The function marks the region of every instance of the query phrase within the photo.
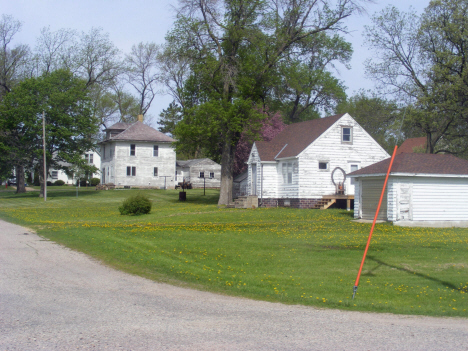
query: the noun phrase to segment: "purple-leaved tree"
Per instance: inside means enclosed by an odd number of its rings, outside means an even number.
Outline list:
[[[280,113],[269,114],[267,110],[264,112],[267,116],[262,122],[258,131],[252,131],[249,126],[242,134],[237,146],[235,154],[234,173],[236,175],[240,174],[246,170],[247,166],[245,163],[248,159],[253,143],[256,140],[270,141],[286,127],[286,125],[283,121]]]

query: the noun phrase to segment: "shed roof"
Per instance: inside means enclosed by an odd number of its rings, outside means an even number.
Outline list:
[[[418,174],[459,175],[468,175],[468,160],[461,159],[449,154],[433,154],[411,153],[402,153],[395,156],[394,162],[391,170],[391,174],[399,173]],[[390,158],[387,159],[353,172],[348,175],[352,177],[368,175],[379,175],[386,174],[390,162]]]
[[[116,135],[109,138],[108,140],[117,141],[115,140],[136,141],[166,142],[174,142],[174,139],[139,121],[132,124],[121,123],[117,123],[106,130],[114,130],[125,129],[120,133]]]
[[[212,160],[208,158],[201,158],[199,159],[181,160],[177,160],[176,162],[176,166],[179,167],[191,167],[202,162],[207,162],[213,165],[217,165],[220,166],[219,164]]]
[[[417,148],[426,150],[426,144],[427,140],[426,137],[417,137],[419,138],[414,138],[406,139],[398,149],[397,151],[397,155],[403,153],[414,153],[414,149]]]
[[[273,139],[270,142],[260,141],[255,142],[261,161],[273,161],[278,158],[294,157],[298,155],[345,114],[339,114],[337,115],[296,123],[289,125]]]

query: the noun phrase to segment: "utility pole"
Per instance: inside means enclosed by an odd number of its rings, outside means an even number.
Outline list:
[[[44,201],[48,200],[47,199],[47,178],[46,159],[46,149],[45,130],[45,113],[43,110],[43,164],[44,172],[43,176],[44,186]]]

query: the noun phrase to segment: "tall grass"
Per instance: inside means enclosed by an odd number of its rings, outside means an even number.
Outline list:
[[[468,316],[468,229],[460,228],[435,229],[431,228],[407,228],[395,227],[390,224],[377,224],[356,297],[352,300],[352,290],[371,225],[352,222],[352,212],[340,210],[302,210],[286,208],[232,209],[218,209],[216,205],[219,192],[209,189],[205,197],[202,190],[188,190],[187,202],[178,202],[178,191],[144,190],[154,205],[151,214],[140,216],[121,216],[117,208],[127,196],[138,194],[139,190],[103,191],[81,189],[77,198],[75,189],[58,191],[50,190],[47,203],[37,197],[37,193],[18,195],[8,191],[0,191],[0,217],[35,229],[40,235],[86,253],[122,270],[156,280],[189,286],[194,288],[264,300],[354,310],[442,316]]]

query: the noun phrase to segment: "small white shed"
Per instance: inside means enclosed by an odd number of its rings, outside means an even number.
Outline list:
[[[219,188],[221,180],[221,165],[208,158],[204,158],[202,159],[194,159],[182,161],[183,160],[177,160],[176,165],[176,181],[179,182],[186,181],[191,183],[194,188]]]
[[[446,154],[431,154],[403,153],[396,156],[391,171],[378,219],[390,221],[402,225],[440,225],[453,226],[468,223],[468,161]],[[349,174],[348,177],[355,179],[355,187],[354,217],[373,220],[390,160],[387,159]]]

